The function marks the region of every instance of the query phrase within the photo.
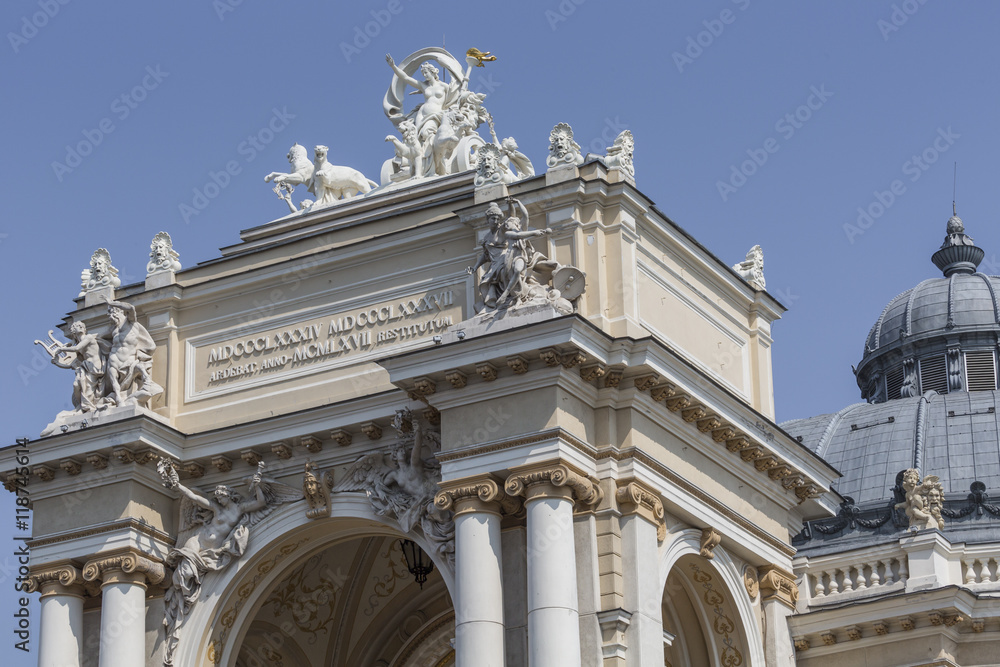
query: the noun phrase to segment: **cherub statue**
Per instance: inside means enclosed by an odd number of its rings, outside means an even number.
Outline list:
[[[418,137],[414,122],[409,119],[405,119],[399,123],[399,128],[403,141],[389,134],[384,140],[393,144],[400,168],[409,168],[410,178],[420,178],[424,176],[425,168],[425,149]]]
[[[561,166],[578,166],[584,163],[584,157],[581,152],[581,147],[573,138],[572,128],[566,123],[557,123],[550,133],[549,155],[545,162],[550,169]]]
[[[405,534],[419,527],[427,539],[433,543],[438,554],[452,561],[454,557],[454,523],[450,512],[437,508],[434,503],[434,497],[438,490],[437,482],[440,478],[440,466],[433,457],[423,458],[424,448],[434,449],[438,435],[433,432],[425,432],[419,420],[407,409],[397,411],[393,424],[397,432],[397,442],[389,453],[375,452],[361,457],[348,469],[343,480],[333,487],[332,492],[365,491],[376,514],[395,518]]]
[[[944,529],[944,522],[942,517],[943,497],[943,490],[938,476],[927,475],[921,484],[919,470],[912,468],[903,472],[902,486],[905,493],[905,500],[895,505],[895,509],[903,509],[909,520],[909,527],[916,530],[935,529]]]
[[[760,245],[755,245],[747,252],[745,260],[731,267],[743,278],[757,289],[764,290],[766,285],[763,272],[764,262],[763,253]]]
[[[529,178],[535,176],[535,170],[529,158],[518,150],[518,145],[513,137],[507,137],[500,144],[500,148],[502,155],[501,162],[509,169],[512,165],[516,170],[518,180]]]
[[[244,499],[227,485],[217,485],[211,498],[181,484],[176,470],[168,460],[162,458],[156,466],[166,488],[180,491],[181,497],[179,531],[175,547],[167,554],[166,563],[174,568],[171,584],[164,596],[164,614],[165,640],[164,665],[172,665],[183,619],[199,596],[203,577],[207,572],[221,570],[243,555],[247,547],[250,529],[262,520],[280,504],[300,500],[303,493],[263,476],[264,464],[259,462],[257,471],[247,482],[249,498]]]

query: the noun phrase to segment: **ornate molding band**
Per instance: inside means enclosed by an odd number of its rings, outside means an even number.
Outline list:
[[[591,457],[595,456],[597,449],[562,429],[557,427],[543,431],[527,436],[494,442],[447,452],[440,452],[435,455],[438,461],[443,463],[451,461],[504,450],[557,438]]]
[[[440,510],[453,510],[456,515],[472,512],[491,512],[510,515],[517,513],[520,507],[518,499],[507,494],[490,475],[438,483],[443,488],[435,495],[434,502]]]
[[[665,539],[666,533],[665,513],[662,501],[656,492],[643,484],[635,480],[619,480],[615,497],[620,510],[624,514],[639,514],[657,526],[657,539],[661,542]]]
[[[119,583],[158,584],[164,580],[166,572],[163,564],[136,552],[128,551],[94,559],[86,563],[83,569],[83,579],[88,582],[100,579],[104,584],[113,583]],[[133,575],[124,577],[119,575],[119,572],[125,575]]]
[[[545,484],[560,488],[564,487],[570,490],[574,499],[587,506],[594,506],[600,503],[603,498],[603,492],[599,485],[592,480],[572,470],[565,464],[547,465],[543,467],[536,467],[514,472],[507,480],[505,484],[505,490],[509,496],[527,495],[530,488]]]
[[[29,548],[33,549],[42,546],[80,539],[103,533],[119,530],[132,530],[151,537],[168,546],[172,546],[176,543],[172,537],[147,524],[141,523],[134,519],[127,519],[85,529],[37,539],[28,541]]]
[[[759,588],[762,601],[775,600],[794,610],[799,596],[798,588],[793,575],[774,565],[769,565],[759,569]]]

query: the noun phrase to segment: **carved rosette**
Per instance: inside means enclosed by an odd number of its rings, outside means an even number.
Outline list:
[[[558,489],[565,489],[569,491],[572,499],[588,507],[596,506],[603,498],[603,491],[596,482],[572,470],[564,464],[556,464],[522,470],[514,473],[507,479],[504,487],[507,494],[511,496],[523,496],[527,499],[552,495],[559,495]]]
[[[473,512],[485,512],[510,515],[517,513],[520,507],[518,499],[507,494],[493,478],[488,476],[440,483],[443,489],[437,493],[434,499],[435,506],[441,510],[454,512],[455,516]]]
[[[70,595],[84,597],[84,581],[81,571],[72,564],[67,563],[54,567],[50,566],[45,569],[38,570],[30,574],[27,580],[27,592],[31,593],[40,592],[42,598],[54,595]]]
[[[145,587],[149,584],[160,584],[167,574],[163,563],[150,559],[146,555],[130,551],[95,558],[86,563],[82,572],[83,580],[89,582],[100,580],[102,584],[123,583],[137,584]]]
[[[760,589],[759,582],[759,573],[756,567],[748,564],[743,567],[743,582],[748,595],[751,600],[752,601],[757,598]]]
[[[615,498],[620,510],[624,514],[630,514],[634,513],[642,516],[657,526],[657,539],[661,542],[666,538],[666,527],[664,507],[659,495],[653,490],[640,482],[633,480],[619,480]]]
[[[774,565],[769,565],[759,569],[759,585],[762,602],[775,600],[794,610],[799,594],[798,588],[793,575]]]

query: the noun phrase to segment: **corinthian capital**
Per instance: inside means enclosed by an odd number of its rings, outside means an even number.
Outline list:
[[[519,496],[523,495],[527,498],[563,495],[560,491],[564,489],[570,493],[572,498],[586,506],[594,506],[600,503],[603,498],[603,492],[596,482],[562,464],[543,464],[542,466],[530,467],[515,471],[506,481],[505,490],[509,496]]]
[[[157,584],[163,581],[165,577],[165,569],[162,563],[152,560],[144,555],[133,551],[125,551],[101,556],[87,562],[83,569],[83,579],[88,582],[98,580],[104,584],[115,583],[133,583],[145,586],[149,584]]]
[[[469,512],[486,512],[512,514],[517,511],[519,504],[516,498],[509,496],[489,474],[474,477],[438,483],[443,488],[435,497],[435,505],[442,510],[453,510],[457,515]]]
[[[666,531],[664,507],[658,494],[651,488],[636,480],[619,480],[618,487],[615,495],[619,508],[623,514],[637,514],[645,518],[657,526],[657,537],[660,542],[665,539]]]
[[[77,595],[82,597],[84,581],[80,569],[69,563],[58,564],[51,564],[31,573],[27,581],[27,592],[32,593],[41,591],[42,597],[52,595]]]

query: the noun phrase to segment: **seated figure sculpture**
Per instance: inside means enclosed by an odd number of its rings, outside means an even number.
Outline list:
[[[479,300],[476,307],[479,312],[505,311],[533,303],[540,304],[549,303],[558,313],[567,314],[574,312],[571,300],[581,295],[585,286],[584,274],[574,267],[562,265],[539,252],[532,246],[531,239],[552,234],[552,229],[533,230],[527,229],[529,220],[527,209],[518,199],[507,198],[509,216],[503,220],[503,210],[493,201],[485,213],[490,226],[481,244],[481,251],[476,264],[467,268],[468,273],[474,275],[481,267],[488,265],[478,282]]]

